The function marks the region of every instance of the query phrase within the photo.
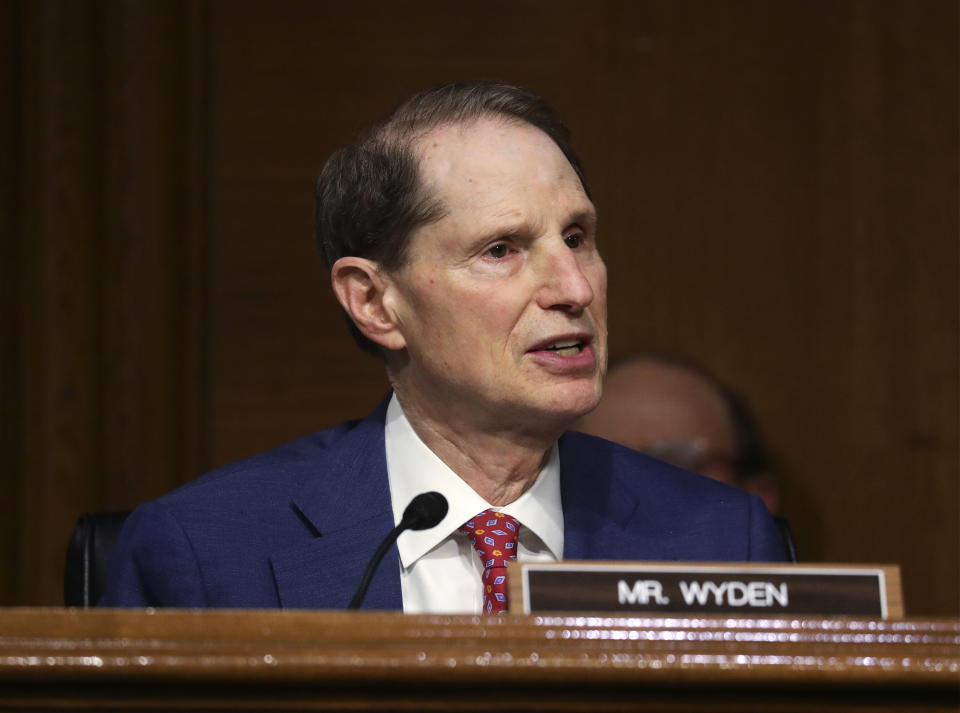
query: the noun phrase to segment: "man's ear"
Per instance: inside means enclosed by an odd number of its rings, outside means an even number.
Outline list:
[[[391,288],[390,282],[381,272],[376,262],[363,258],[349,256],[338,259],[331,269],[331,281],[334,292],[339,302],[360,331],[367,338],[381,346],[391,350],[398,350],[405,347],[405,342],[392,313],[385,304],[384,299],[387,290]]]

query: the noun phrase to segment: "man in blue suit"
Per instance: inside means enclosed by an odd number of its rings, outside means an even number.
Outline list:
[[[497,612],[504,596],[494,601],[487,570],[462,526],[477,515],[515,523],[516,540],[506,544],[522,562],[567,559],[779,560],[784,556],[775,528],[759,499],[605,441],[564,430],[598,403],[607,359],[606,270],[597,248],[596,215],[583,174],[562,124],[541,98],[513,86],[477,83],[443,86],[414,95],[355,144],[336,152],[322,170],[317,189],[317,234],[335,293],[361,346],[383,359],[393,391],[373,414],[211,473],[133,512],[115,548],[104,605],[141,606],[341,608],[347,605],[369,557],[415,495],[428,489],[445,495],[450,510],[436,527],[402,534],[374,578],[364,606],[416,612]]]

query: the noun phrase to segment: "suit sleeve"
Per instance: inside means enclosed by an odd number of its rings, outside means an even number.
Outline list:
[[[207,599],[201,571],[192,544],[176,518],[164,507],[157,503],[148,503],[139,507],[129,516],[116,542],[110,558],[106,588],[98,606],[115,607],[207,607]]]
[[[748,560],[762,562],[779,562],[786,561],[786,550],[778,529],[762,500],[757,495],[750,495],[750,535]]]

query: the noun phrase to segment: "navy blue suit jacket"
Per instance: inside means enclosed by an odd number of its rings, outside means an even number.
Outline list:
[[[386,401],[367,418],[322,431],[266,453],[217,470],[133,511],[122,531],[111,557],[108,585],[100,606],[345,608],[374,549],[394,525],[387,477],[384,440]],[[782,561],[783,547],[772,520],[758,497],[682,470],[602,439],[569,431],[559,441],[562,504],[564,512],[564,559],[735,561]],[[398,553],[394,545],[375,575],[363,608],[402,609]]]

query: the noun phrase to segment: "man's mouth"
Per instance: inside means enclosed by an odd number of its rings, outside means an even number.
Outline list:
[[[534,351],[548,351],[561,356],[574,356],[582,352],[589,342],[585,339],[569,338],[562,338],[535,348]]]
[[[572,340],[566,340],[551,344],[545,347],[544,350],[553,352],[563,356],[572,356],[580,353],[585,346],[583,342]]]

